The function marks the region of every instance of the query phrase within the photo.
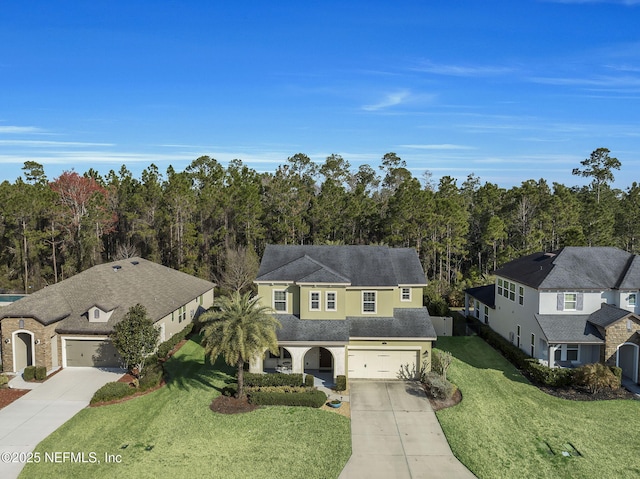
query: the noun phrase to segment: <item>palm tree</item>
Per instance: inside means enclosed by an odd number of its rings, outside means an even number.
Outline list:
[[[243,371],[245,363],[268,349],[276,355],[278,351],[278,343],[276,335],[276,328],[281,326],[272,314],[271,308],[260,305],[257,297],[251,298],[250,292],[242,295],[238,292],[234,292],[231,296],[218,298],[215,302],[213,310],[203,313],[201,318],[205,325],[203,332],[203,343],[207,354],[213,363],[219,355],[223,355],[226,364],[238,367],[238,398],[244,397]]]

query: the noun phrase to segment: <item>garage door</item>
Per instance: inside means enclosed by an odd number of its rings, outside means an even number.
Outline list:
[[[404,365],[408,365],[411,371],[417,363],[419,351],[413,350],[386,350],[382,349],[368,350],[350,350],[348,354],[348,372],[349,378],[358,379],[398,379],[398,375]]]
[[[121,359],[119,354],[110,341],[106,340],[90,340],[66,339],[66,367],[121,367]]]

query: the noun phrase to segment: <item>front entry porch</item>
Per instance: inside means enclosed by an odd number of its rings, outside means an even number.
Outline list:
[[[345,375],[346,349],[344,345],[334,346],[300,345],[280,345],[279,355],[274,355],[267,351],[262,357],[256,358],[250,362],[249,371],[253,373],[276,372],[276,371],[306,374],[311,374],[322,382],[330,380],[333,384],[337,375]]]

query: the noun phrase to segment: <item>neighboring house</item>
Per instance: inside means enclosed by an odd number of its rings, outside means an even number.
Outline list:
[[[267,352],[264,359],[259,358],[251,363],[250,370],[256,372],[272,369],[288,368],[295,373],[322,371],[331,372],[333,376],[346,375],[352,378],[397,378],[403,365],[408,365],[412,371],[426,361],[430,364],[431,344],[437,338],[427,310],[422,305],[423,289],[426,284],[425,275],[415,249],[397,249],[380,246],[282,246],[268,245],[265,250],[256,281],[262,304],[273,308],[282,326],[277,332],[280,349],[278,356]]]
[[[213,283],[189,275],[140,258],[131,258],[124,260],[96,266],[54,285],[49,286],[0,309],[0,329],[2,341],[2,356],[4,371],[18,372],[28,365],[45,366],[49,372],[61,367],[91,366],[96,367],[117,367],[121,365],[120,357],[108,338],[115,324],[122,320],[131,307],[139,303],[145,306],[149,317],[160,331],[160,341],[164,341],[185,327],[197,314],[213,305]]]
[[[495,272],[495,284],[468,289],[465,296],[465,313],[482,321],[533,357],[552,367],[563,366],[570,367],[581,364],[601,362],[622,368],[624,376],[637,383],[639,379],[640,319],[640,305],[638,301],[640,290],[640,257],[612,247],[566,247],[554,253],[535,253],[507,263]]]

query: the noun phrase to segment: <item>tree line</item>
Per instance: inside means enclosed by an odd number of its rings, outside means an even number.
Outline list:
[[[640,186],[635,183],[624,191],[612,188],[614,170],[620,169],[620,162],[605,148],[598,148],[572,173],[592,179],[589,185],[578,187],[531,179],[506,190],[471,173],[460,185],[454,177],[444,176],[435,184],[428,173],[417,179],[395,153],[386,153],[377,168],[364,164],[355,169],[341,155],[331,155],[320,165],[301,152],[289,158],[272,173],[260,173],[237,160],[231,161],[226,168],[213,158],[201,156],[180,172],[169,166],[164,174],[152,163],[137,178],[124,166],[101,177],[93,168],[82,174],[70,170],[50,181],[39,162],[26,161],[21,178],[0,184],[0,289],[32,292],[99,263],[137,255],[206,279],[216,279],[223,271],[231,252],[241,250],[260,256],[266,244],[380,244],[417,249],[428,279],[439,294],[449,295],[452,303],[462,287],[484,282],[483,278],[504,262],[535,251],[552,251],[568,245],[613,246],[638,253],[640,230]]]

